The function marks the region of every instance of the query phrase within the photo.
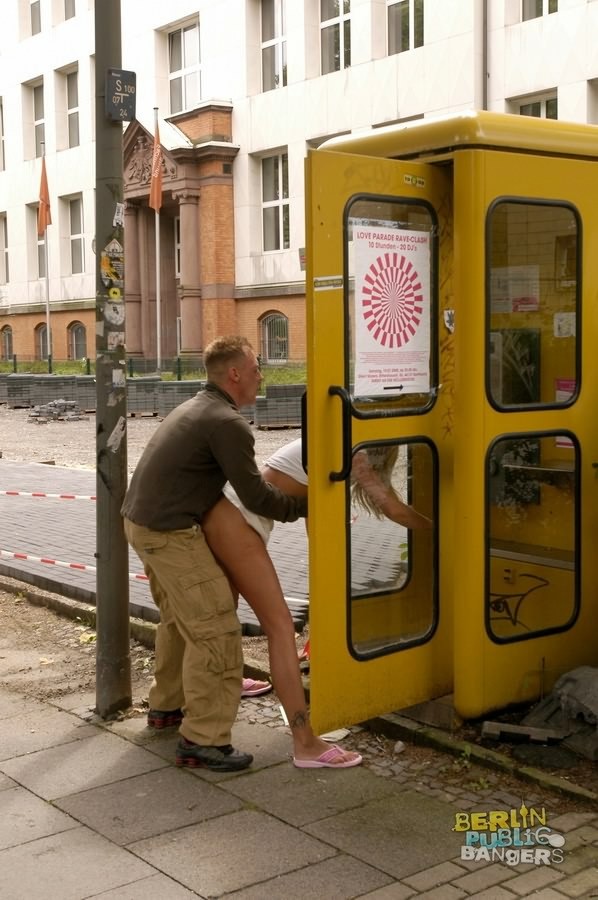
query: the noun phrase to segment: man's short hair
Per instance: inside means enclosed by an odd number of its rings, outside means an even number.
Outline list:
[[[232,335],[220,337],[212,341],[204,350],[204,364],[209,380],[216,380],[223,377],[230,366],[243,361],[247,351],[253,349],[246,337]]]

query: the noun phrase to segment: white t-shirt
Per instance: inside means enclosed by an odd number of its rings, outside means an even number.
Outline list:
[[[302,440],[299,438],[282,447],[273,454],[270,458],[265,461],[265,465],[273,469],[289,476],[301,484],[307,485],[308,481],[307,474],[303,468],[301,459],[302,445]]]
[[[307,475],[303,468],[301,461],[301,437],[286,445],[274,453],[270,458],[265,461],[265,465],[273,469],[289,476],[302,484],[307,485]],[[273,526],[273,520],[253,513],[243,506],[232,486],[228,482],[224,489],[224,496],[238,508],[250,526],[259,534],[267,545]]]

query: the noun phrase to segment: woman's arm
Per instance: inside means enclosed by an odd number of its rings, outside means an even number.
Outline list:
[[[432,520],[417,511],[412,507],[404,503],[390,487],[385,484],[369,463],[366,451],[359,451],[354,455],[351,475],[354,480],[359,483],[374,505],[389,519],[408,528],[432,529],[433,525]]]

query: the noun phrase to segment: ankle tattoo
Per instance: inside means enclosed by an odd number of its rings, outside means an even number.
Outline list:
[[[308,713],[304,710],[296,712],[290,719],[289,722],[291,729],[300,728],[305,727],[308,723]]]

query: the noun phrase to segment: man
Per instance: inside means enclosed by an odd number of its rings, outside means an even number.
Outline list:
[[[204,351],[204,363],[209,380],[206,389],[173,410],[151,438],[134,473],[122,507],[126,537],[142,561],[160,617],[156,635],[154,680],[149,695],[149,723],[180,726],[181,739],[176,750],[176,765],[205,767],[218,771],[236,771],[251,765],[252,756],[234,749],[229,740],[240,700],[242,668],[241,631],[229,582],[208,547],[201,526],[203,518],[221,498],[224,485],[229,480],[246,507],[256,513],[281,521],[293,521],[307,513],[306,499],[287,496],[263,480],[256,465],[252,430],[239,411],[240,407],[254,403],[262,378],[255,353],[245,337],[223,337],[212,342]]]

